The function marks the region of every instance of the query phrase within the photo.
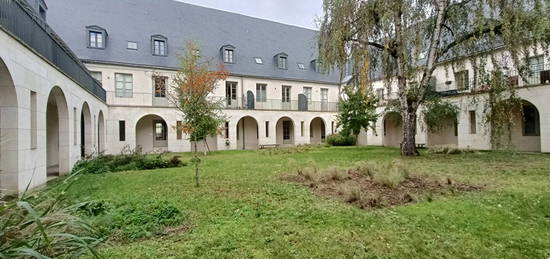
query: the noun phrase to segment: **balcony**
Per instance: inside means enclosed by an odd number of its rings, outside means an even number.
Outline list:
[[[153,93],[149,92],[132,92],[132,96],[123,96],[117,95],[117,93],[113,91],[107,91],[107,104],[111,105],[128,106],[166,107],[172,107],[174,106],[168,98],[164,97],[155,97]]]
[[[86,68],[67,46],[44,21],[40,19],[37,15],[25,1],[21,0],[0,0],[0,28],[8,32],[30,48],[39,53],[45,59],[58,69],[64,72],[70,78],[76,82],[83,88],[100,99],[105,100],[105,92],[100,83],[92,77]]]
[[[268,99],[261,101],[257,101],[254,99],[250,101],[245,98],[228,99],[225,97],[214,97],[218,100],[222,101],[226,109],[235,109],[258,110],[272,110],[295,111],[302,111],[325,112],[338,112],[338,102],[334,102],[314,101],[309,103],[305,102],[300,102],[297,100],[292,100],[288,102],[284,102],[279,99]]]

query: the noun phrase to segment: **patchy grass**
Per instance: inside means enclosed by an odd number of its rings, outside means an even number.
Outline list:
[[[391,161],[393,162],[371,163],[361,162],[348,169],[330,168],[320,172],[309,169],[298,169],[297,173],[285,175],[281,179],[305,184],[317,194],[338,199],[364,209],[377,208],[408,204],[422,199],[432,201],[435,195],[454,195],[469,191],[480,191],[481,187],[456,182],[449,178],[444,179],[432,179],[423,175],[411,175],[407,167],[399,161]]]
[[[389,162],[400,158],[398,149],[367,147],[333,147],[329,148],[314,148],[307,151],[266,155],[253,151],[215,152],[203,159],[200,188],[194,188],[192,167],[123,172],[112,174],[83,174],[67,196],[76,201],[97,200],[106,201],[110,204],[125,204],[166,202],[186,215],[180,226],[171,226],[175,231],[171,235],[155,236],[126,243],[113,242],[99,250],[107,258],[256,257],[310,257],[333,258],[364,257],[395,257],[546,258],[550,257],[550,194],[550,156],[543,154],[477,153],[452,155],[436,154],[424,154],[420,157],[400,159],[409,171],[444,181],[449,178],[457,182],[473,185],[487,185],[483,191],[447,196],[438,196],[407,205],[373,210],[363,210],[340,201],[311,193],[309,186],[280,180],[282,175],[299,170],[323,171],[330,167],[349,168],[360,161],[379,163]],[[356,194],[356,186],[351,185],[343,189],[352,200]],[[179,154],[185,160],[190,158],[190,154]]]

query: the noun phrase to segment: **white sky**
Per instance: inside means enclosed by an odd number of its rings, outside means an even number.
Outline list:
[[[232,12],[255,17],[279,22],[292,25],[313,29],[318,29],[317,22],[317,18],[322,16],[322,0],[177,0],[179,1],[211,8]]]

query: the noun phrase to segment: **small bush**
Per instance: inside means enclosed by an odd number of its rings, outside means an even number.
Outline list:
[[[342,195],[345,202],[351,203],[362,200],[362,196],[361,187],[357,184],[351,183],[347,182],[349,183],[342,184],[338,186],[338,193]]]
[[[79,209],[89,216],[95,227],[105,236],[110,236],[112,240],[125,241],[148,237],[162,233],[165,228],[170,226],[174,226],[182,222],[184,218],[183,215],[179,209],[165,201],[145,203],[132,203],[115,206],[108,205],[107,201],[100,201],[87,204]],[[95,209],[90,210],[90,208],[100,208],[99,210]]]
[[[325,175],[328,175],[329,179],[333,180],[334,181],[341,181],[346,179],[347,177],[347,171],[341,170],[335,167],[331,167],[324,172]]]
[[[433,146],[428,148],[428,153],[433,154],[461,154],[474,153],[475,151],[468,149],[459,148],[455,146],[449,145],[440,145],[436,146]]]
[[[363,174],[371,177],[373,181],[391,188],[395,188],[409,177],[409,172],[405,165],[398,161],[394,161],[390,163],[370,163],[360,162],[349,171],[351,171]]]
[[[95,228],[91,228],[78,214],[75,210],[78,204],[71,204],[60,194],[49,191],[39,191],[30,196],[24,194],[12,200],[0,203],[0,258],[77,258],[89,252],[95,258],[100,258],[94,248],[103,241]],[[67,191],[73,178],[69,177],[62,184],[66,187],[63,187],[61,193]]]
[[[346,136],[344,135],[338,134],[334,134],[327,137],[327,143],[332,146],[351,146],[355,145],[356,141],[356,137],[351,135]]]
[[[110,172],[128,171],[135,170],[146,170],[162,168],[168,168],[184,166],[187,165],[182,162],[179,156],[175,156],[167,160],[162,154],[154,156],[149,156],[141,154],[133,153],[132,154],[110,155],[102,155],[94,158],[78,161],[73,169],[73,172],[77,172],[82,171],[83,173],[98,174]]]

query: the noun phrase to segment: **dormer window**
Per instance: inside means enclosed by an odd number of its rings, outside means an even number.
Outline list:
[[[106,45],[106,42],[107,34],[106,30],[98,26],[92,25],[94,26],[88,26],[86,27],[88,38],[88,48],[104,49]]]
[[[321,73],[321,66],[320,62],[316,59],[315,59],[311,61],[311,65],[313,68],[315,72]]]
[[[229,49],[225,49],[224,52],[224,62],[227,63],[233,63],[233,54],[234,50]]]
[[[278,68],[281,69],[288,69],[288,55],[285,53],[280,53],[275,56]]]
[[[224,45],[223,47],[222,45],[221,52],[222,58],[224,63],[228,63],[230,64],[235,63],[235,57],[234,55],[235,51],[235,47],[231,45]]]
[[[168,49],[167,42],[167,38],[161,35],[153,35],[151,38],[152,50],[152,54],[156,56],[167,56]]]

